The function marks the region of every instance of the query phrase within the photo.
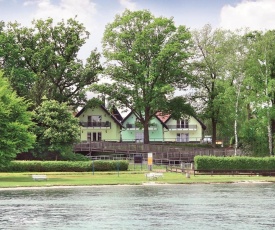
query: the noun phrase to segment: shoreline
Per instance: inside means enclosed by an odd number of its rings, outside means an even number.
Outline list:
[[[126,186],[169,186],[174,185],[178,186],[189,185],[198,185],[209,184],[207,185],[216,184],[271,184],[275,183],[275,182],[269,181],[256,181],[250,180],[252,181],[248,181],[228,182],[210,182],[200,183],[202,182],[196,183],[163,183],[149,182],[145,182],[141,184],[112,184],[114,185],[109,184],[103,185],[63,185],[57,186],[59,185],[47,186],[28,186],[8,187],[0,187],[0,192],[2,191],[6,191],[13,190],[11,191],[24,190],[35,190],[56,189],[60,189],[77,188],[81,188],[102,187],[110,187],[117,186],[121,187]]]

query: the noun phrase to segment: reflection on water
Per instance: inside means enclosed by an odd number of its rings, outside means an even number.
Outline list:
[[[131,186],[108,186],[79,188],[53,189],[13,190],[0,191],[0,229],[45,229],[49,230],[54,229],[157,229],[225,229],[275,229],[274,221],[275,215],[275,184],[217,184],[215,185],[163,185]]]

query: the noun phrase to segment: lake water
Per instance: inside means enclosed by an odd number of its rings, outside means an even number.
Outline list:
[[[57,188],[18,190],[0,190],[0,229],[28,230],[51,229],[69,230],[94,229],[158,229],[173,229],[198,229],[203,230],[212,229],[227,230],[225,229],[259,230],[275,229],[275,184],[242,183],[241,184],[161,185],[127,186],[105,186],[91,187]]]

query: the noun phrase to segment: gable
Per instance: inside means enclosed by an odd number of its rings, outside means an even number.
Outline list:
[[[170,120],[176,121],[173,119],[172,118],[170,114],[162,114],[161,112],[157,112],[159,113],[156,113],[156,117],[158,117],[163,123],[168,124]],[[206,126],[197,118],[193,116],[190,116],[189,120],[193,120],[194,118],[194,121],[199,123],[204,131],[206,128]]]
[[[136,119],[136,115],[135,115],[132,110],[122,121],[122,123],[125,127],[129,121],[129,123],[135,123]],[[164,122],[155,115],[151,120],[150,123],[158,122],[164,127],[167,129],[168,129],[168,128]]]
[[[93,108],[91,108],[83,107],[76,115],[76,117],[80,118],[82,117],[80,116],[85,117],[92,115],[98,116],[107,117],[111,118],[115,123],[121,127],[123,127],[121,123],[117,120],[115,116],[113,116],[102,104],[101,106]]]

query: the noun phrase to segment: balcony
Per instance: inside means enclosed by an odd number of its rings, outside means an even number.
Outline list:
[[[127,123],[126,126],[127,129],[130,130],[142,130],[144,129],[139,126],[139,125]],[[157,125],[155,124],[149,124],[149,130],[157,130]]]
[[[170,131],[171,130],[197,130],[197,125],[181,124],[183,125],[167,125]]]
[[[80,122],[80,126],[90,128],[90,127],[93,128],[111,128],[111,122],[107,121],[105,122]]]

